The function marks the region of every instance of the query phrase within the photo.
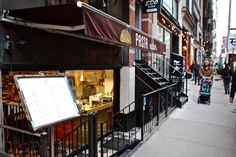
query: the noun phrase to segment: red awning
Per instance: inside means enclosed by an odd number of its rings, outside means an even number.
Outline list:
[[[92,38],[98,39],[103,41],[117,44],[124,45],[143,50],[143,51],[159,53],[162,54],[165,50],[165,44],[153,38],[148,34],[129,25],[101,11],[86,4],[81,2],[69,4],[35,8],[23,9],[11,10],[1,19],[4,21],[31,26],[32,27],[52,29],[58,29],[66,31],[77,31],[83,29],[85,34],[86,35]]]

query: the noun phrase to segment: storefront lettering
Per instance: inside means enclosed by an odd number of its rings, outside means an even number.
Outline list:
[[[157,51],[157,47],[155,43],[152,41],[149,46],[150,50],[152,50]]]
[[[158,2],[158,0],[147,0],[145,4],[145,6],[153,6],[154,5],[155,6]]]
[[[143,48],[148,49],[148,38],[141,35],[137,33],[136,32],[136,36],[134,37],[136,37],[135,42],[136,40],[136,46]]]

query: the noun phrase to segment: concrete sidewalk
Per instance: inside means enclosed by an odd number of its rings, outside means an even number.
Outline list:
[[[190,80],[188,88],[189,102],[184,105],[182,109],[176,109],[172,115],[168,118],[152,136],[131,154],[128,156],[135,157],[236,157],[236,131],[235,127],[236,119],[236,113],[232,113],[231,110],[236,107],[236,98],[233,105],[229,103],[229,95],[224,94],[223,84],[222,79],[218,81],[214,81],[211,94],[211,105],[203,104],[197,104],[198,95],[200,87],[195,85]]]

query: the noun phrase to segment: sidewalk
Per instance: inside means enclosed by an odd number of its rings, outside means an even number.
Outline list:
[[[214,81],[212,89],[211,98],[211,105],[203,104],[197,104],[199,86],[194,85],[192,81],[189,82],[188,91],[189,99],[188,103],[185,104],[182,109],[176,109],[173,114],[169,117],[151,137],[132,153],[131,157],[236,157],[236,131],[235,127],[236,119],[236,113],[232,113],[231,110],[236,107],[236,98],[233,105],[229,103],[229,95],[224,94],[222,79],[218,81]]]

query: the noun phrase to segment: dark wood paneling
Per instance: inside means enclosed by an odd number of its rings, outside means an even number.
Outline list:
[[[120,68],[122,65],[122,51],[121,47],[108,44],[101,43],[89,40],[56,33],[48,32],[42,30],[34,29],[27,27],[14,25],[5,23],[4,25],[7,30],[7,32],[10,36],[13,42],[13,47],[11,51],[7,53],[3,52],[2,60],[3,58],[2,64],[6,65],[21,66],[27,65],[32,66],[53,67],[57,67],[69,69],[81,69],[88,68],[92,69],[107,68]],[[26,43],[21,44],[23,40]]]
[[[3,5],[3,9],[18,9],[27,8],[36,7],[40,7],[45,5],[45,0],[2,0]]]

